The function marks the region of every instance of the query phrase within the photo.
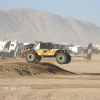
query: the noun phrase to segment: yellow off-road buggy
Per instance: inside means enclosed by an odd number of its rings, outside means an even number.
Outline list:
[[[34,44],[32,48],[27,48],[28,53],[27,51],[25,58],[27,62],[31,63],[36,62],[36,63],[40,61],[42,57],[56,57],[56,61],[60,64],[67,64],[71,61],[71,57],[67,52],[65,49],[54,49],[54,47],[52,43],[50,42],[36,42],[38,43]]]

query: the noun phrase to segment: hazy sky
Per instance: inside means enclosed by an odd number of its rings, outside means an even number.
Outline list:
[[[0,10],[4,10],[5,11],[10,10],[16,8],[29,8],[39,10],[45,11],[55,14],[59,15],[63,17],[71,16],[72,17],[79,20],[84,20],[94,24],[100,27],[100,0],[0,0]]]

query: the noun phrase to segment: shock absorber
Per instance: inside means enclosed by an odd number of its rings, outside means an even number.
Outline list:
[[[60,53],[62,53],[62,47],[60,50]]]

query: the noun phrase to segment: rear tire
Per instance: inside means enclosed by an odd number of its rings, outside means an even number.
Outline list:
[[[33,53],[30,52],[26,54],[26,58],[25,56],[27,62],[32,63],[36,61],[36,55],[37,54]]]
[[[67,55],[64,53],[58,53],[56,57],[56,61],[60,64],[65,64],[67,60]]]
[[[68,60],[67,59],[66,64],[70,63],[71,59],[71,56],[67,53],[66,53]]]

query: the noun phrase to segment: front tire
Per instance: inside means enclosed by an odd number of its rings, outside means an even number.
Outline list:
[[[30,52],[26,54],[26,58],[25,56],[27,62],[32,63],[36,61],[36,55],[37,54],[33,53]]]
[[[38,63],[41,59],[42,57],[41,56],[37,56],[35,63]]]
[[[58,53],[56,57],[56,61],[60,64],[65,64],[67,60],[67,55],[64,53]]]

